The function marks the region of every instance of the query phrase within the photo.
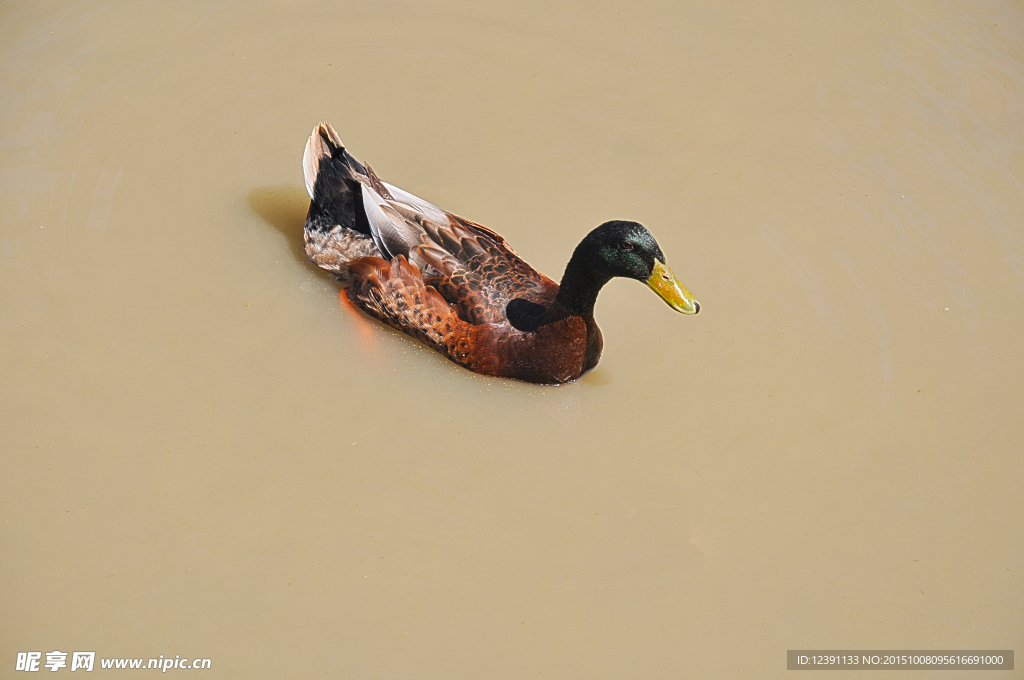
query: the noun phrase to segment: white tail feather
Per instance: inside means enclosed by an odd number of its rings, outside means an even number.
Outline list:
[[[319,125],[314,129],[305,147],[302,160],[305,185],[311,200],[314,195],[314,188],[319,168],[319,162],[324,150],[322,141],[319,134]]]
[[[316,179],[319,171],[320,160],[324,157],[331,157],[331,152],[324,139],[324,134],[338,148],[345,148],[338,134],[329,123],[323,122],[315,126],[305,147],[303,157],[303,170],[305,183],[309,197],[313,198]]]

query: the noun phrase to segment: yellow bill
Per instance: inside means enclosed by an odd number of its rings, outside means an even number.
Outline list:
[[[667,265],[655,260],[654,271],[646,283],[653,290],[673,309],[684,314],[695,314],[699,312],[700,306],[687,289],[681,284]]]

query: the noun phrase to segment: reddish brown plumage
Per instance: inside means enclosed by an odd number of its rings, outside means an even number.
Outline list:
[[[495,233],[451,215],[452,228],[431,227],[431,240],[445,245],[444,250],[429,243],[414,249],[439,274],[425,282],[418,267],[400,254],[389,262],[377,257],[359,258],[347,264],[351,285],[347,292],[349,299],[366,313],[436,349],[453,361],[477,373],[541,383],[561,383],[575,379],[598,362],[602,345],[600,333],[591,314],[586,317],[559,312],[553,302],[559,286],[529,266]],[[550,308],[549,321],[531,332],[517,330],[510,322],[504,310],[511,299],[522,299]]]

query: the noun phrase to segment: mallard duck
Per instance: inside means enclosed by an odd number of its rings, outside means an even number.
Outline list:
[[[304,231],[305,250],[309,258],[348,286],[343,292],[363,312],[423,342],[461,366],[481,374],[546,384],[570,383],[598,364],[604,341],[592,314],[599,290],[614,277],[628,277],[645,283],[677,312],[696,315],[700,305],[674,276],[657,241],[641,223],[610,220],[590,232],[575,249],[559,285],[527,264],[497,232],[448,212],[379,179],[369,166],[361,164],[347,152],[337,132],[326,122],[315,127],[306,145],[303,158],[305,184],[311,200]]]

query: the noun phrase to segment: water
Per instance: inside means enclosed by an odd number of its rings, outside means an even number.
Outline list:
[[[477,3],[10,3],[0,14],[0,267],[2,514],[0,664],[25,651],[95,651],[98,657],[210,657],[211,670],[173,671],[182,677],[557,678],[783,677],[787,648],[1024,649],[1021,518],[1024,249],[1024,15],[1016,3],[916,2],[836,5],[690,2],[481,5]],[[311,127],[324,118],[385,180],[501,232],[532,265],[557,279],[579,238],[608,218],[647,224],[702,308],[698,317],[676,315],[642,285],[617,279],[600,294],[596,313],[607,343],[601,365],[576,384],[556,389],[478,377],[338,302],[338,286],[304,259],[300,232],[307,205],[300,160]]]

